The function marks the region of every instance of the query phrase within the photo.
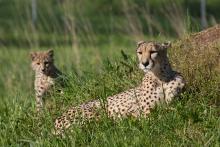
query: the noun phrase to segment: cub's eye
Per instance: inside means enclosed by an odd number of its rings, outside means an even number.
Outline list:
[[[46,62],[43,63],[46,65],[48,65],[50,63],[46,61]]]
[[[140,52],[136,52],[141,55],[143,53],[139,51]]]
[[[40,63],[38,62],[35,64],[40,65]]]

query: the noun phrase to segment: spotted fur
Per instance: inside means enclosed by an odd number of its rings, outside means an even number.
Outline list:
[[[102,102],[99,100],[95,100],[87,102],[75,107],[72,107],[66,111],[63,115],[55,120],[55,134],[62,134],[64,130],[70,127],[71,125],[80,121],[90,120],[92,118],[98,119],[100,115],[100,109],[104,109],[108,117],[115,119],[120,118],[131,116],[136,118],[145,117],[149,115],[151,109],[157,104],[163,101],[169,103],[173,98],[175,96],[180,93],[184,85],[184,81],[182,76],[178,73],[172,70],[167,55],[167,50],[170,46],[170,43],[164,43],[146,42],[142,41],[138,43],[136,50],[139,62],[139,67],[146,73],[140,85],[134,88],[107,98],[106,102]]]
[[[55,67],[54,63],[53,54],[53,50],[49,50],[47,51],[43,51],[33,52],[29,55],[31,55],[32,65],[32,69],[34,70],[35,74],[35,80],[34,85],[35,93],[36,105],[37,111],[40,111],[42,109],[43,105],[43,99],[45,95],[51,88],[51,87],[55,85],[56,80],[62,73]]]

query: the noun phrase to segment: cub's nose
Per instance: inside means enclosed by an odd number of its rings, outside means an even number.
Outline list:
[[[145,61],[147,62],[142,62],[142,63],[145,67],[149,65],[149,61]]]

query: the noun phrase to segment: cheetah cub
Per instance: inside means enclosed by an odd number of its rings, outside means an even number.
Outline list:
[[[34,84],[36,103],[36,108],[38,112],[42,109],[43,105],[43,98],[52,86],[54,86],[56,81],[57,81],[58,77],[62,75],[62,73],[55,67],[54,63],[53,54],[53,50],[49,50],[47,51],[43,51],[33,52],[29,55],[31,55],[32,65],[32,69],[33,69],[35,73],[35,80]]]
[[[66,111],[63,115],[55,120],[55,134],[63,134],[64,130],[70,127],[72,124],[91,119],[97,119],[100,115],[99,110],[103,109],[107,112],[107,116],[113,119],[121,118],[131,116],[136,118],[145,117],[149,115],[151,109],[157,104],[163,101],[169,103],[173,98],[175,96],[180,93],[185,84],[182,76],[178,73],[172,70],[167,55],[167,49],[172,45],[169,43],[161,43],[140,41],[137,45],[136,51],[139,62],[139,66],[145,73],[141,84],[136,87],[121,93],[108,97],[104,103],[99,100],[93,100],[71,108]]]

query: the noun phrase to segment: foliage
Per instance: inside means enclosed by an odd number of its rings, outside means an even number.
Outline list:
[[[104,99],[108,96],[135,86],[140,82],[143,73],[137,69],[134,51],[135,46],[125,43],[120,46],[108,45],[98,47],[101,49],[81,47],[79,53],[81,59],[79,69],[76,69],[73,49],[69,47],[59,47],[55,48],[55,59],[57,65],[68,76],[69,86],[64,89],[64,95],[55,93],[48,99],[52,105],[48,105],[41,117],[35,112],[33,84],[33,73],[30,68],[30,60],[28,56],[29,51],[25,49],[9,48],[1,48],[0,52],[1,64],[0,81],[1,85],[0,118],[0,146],[102,146],[202,146],[219,146],[220,129],[219,108],[219,101],[220,78],[214,67],[209,70],[202,63],[208,64],[213,61],[208,59],[215,58],[216,52],[211,54],[206,58],[203,56],[193,56],[197,48],[190,48],[188,52],[187,44],[182,41],[175,43],[169,54],[174,68],[182,72],[187,81],[186,91],[178,97],[168,106],[161,106],[154,109],[149,118],[138,121],[129,119],[126,119],[116,122],[104,117],[98,122],[92,122],[83,126],[76,125],[72,127],[72,132],[68,131],[65,138],[56,137],[51,134],[53,127],[53,120],[71,105],[76,105],[84,101],[96,98]],[[119,54],[121,49],[123,49],[122,55]],[[211,46],[208,50],[215,50]]]
[[[90,1],[82,0],[54,0],[38,1],[38,19],[35,26],[31,21],[31,0],[0,0],[0,100],[0,146],[220,146],[220,75],[220,63],[219,57],[220,45],[210,45],[203,47],[193,45],[190,37],[185,34],[199,30],[199,0],[147,0],[94,0]],[[135,42],[141,40],[153,40],[162,41],[177,37],[183,38],[173,43],[173,48],[169,50],[169,56],[174,69],[181,72],[187,81],[185,91],[168,106],[159,106],[153,110],[149,118],[138,120],[125,119],[116,122],[104,117],[98,122],[92,122],[82,126],[73,125],[72,132],[68,131],[65,138],[60,138],[52,135],[53,121],[70,106],[79,104],[87,100],[98,98],[102,99],[135,86],[141,81],[143,74],[137,67],[135,52]],[[35,105],[33,85],[34,76],[31,70],[29,54],[30,50],[44,50],[52,47],[55,51],[55,63],[67,76],[68,82],[63,95],[55,92],[49,98],[44,112],[41,116],[35,112]],[[208,21],[210,25],[215,24],[219,19],[219,0],[209,0],[207,3]]]

